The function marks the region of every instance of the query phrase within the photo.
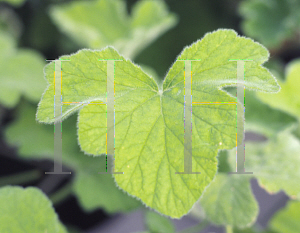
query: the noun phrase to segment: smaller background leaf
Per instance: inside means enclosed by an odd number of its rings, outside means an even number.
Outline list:
[[[269,224],[270,228],[271,228],[277,232],[282,233],[291,233],[300,232],[300,221],[299,223],[300,215],[300,202],[294,201],[289,201],[286,207],[276,213],[275,214],[271,220]]]
[[[134,5],[132,11],[132,16],[128,16],[125,5],[125,1],[115,0],[98,0],[82,2],[77,1],[60,5],[53,5],[50,9],[50,15],[53,20],[63,32],[67,34],[81,45],[96,49],[101,49],[108,45],[112,45],[122,54],[126,57],[133,59],[137,54],[155,40],[162,34],[176,25],[177,21],[175,14],[169,13],[167,6],[163,1],[159,0],[153,1],[141,0]]]
[[[43,92],[46,87],[45,81],[43,77],[43,69],[45,62],[42,56],[38,53],[32,50],[26,49],[15,49],[15,43],[14,38],[5,33],[0,32],[0,101],[4,106],[9,107],[14,107],[18,102],[22,94],[29,100],[34,102],[38,102],[41,97]]]
[[[300,170],[298,169],[300,162],[300,141],[295,136],[291,134],[293,127],[279,133],[268,141],[263,143],[246,143],[245,149],[246,153],[245,158],[245,170],[253,173],[258,180],[259,184],[269,192],[273,193],[284,190],[288,196],[300,198],[300,188],[299,184],[300,176]],[[230,165],[235,165],[235,150],[229,150],[229,161]]]
[[[245,93],[245,129],[248,131],[252,131],[260,133],[268,137],[270,137],[275,134],[287,128],[292,126],[293,124],[297,123],[297,119],[288,114],[284,112],[270,107],[266,104],[262,102],[256,97],[256,93],[246,90]]]
[[[63,163],[75,170],[75,176],[73,186],[73,191],[76,195],[82,207],[87,211],[91,211],[98,208],[102,208],[109,213],[124,212],[132,210],[142,205],[139,201],[118,189],[111,175],[102,175],[97,173],[105,171],[106,160],[105,156],[99,157],[88,156],[78,150],[76,135],[76,115],[73,115],[67,120],[63,122],[62,127],[62,159]],[[12,124],[8,126],[5,133],[7,141],[12,145],[18,146],[18,152],[21,157],[28,159],[32,158],[37,159],[42,159],[47,158],[53,161],[54,143],[53,125],[44,125],[40,124],[35,121],[35,108],[32,104],[22,101],[18,108],[18,118]]]
[[[22,187],[14,186],[6,186],[0,189],[0,233],[39,232],[60,233],[67,233],[64,226],[59,222],[58,217],[53,208],[51,203],[48,199],[39,189],[30,187],[30,188],[23,189]]]
[[[239,228],[243,228],[248,227],[254,223],[258,214],[258,205],[253,194],[252,193],[250,185],[250,176],[246,175],[227,175],[219,173],[216,176],[214,180],[206,190],[200,200],[201,206],[202,206],[207,217],[212,223],[219,225],[229,225],[234,226]]]
[[[300,86],[300,59],[296,59],[289,63],[287,66],[285,73],[286,78],[285,82],[277,80],[281,87],[281,91],[275,94],[263,93],[257,93],[257,96],[261,101],[274,108],[285,112],[299,119],[300,119],[300,96],[299,92]]]
[[[170,219],[159,214],[153,211],[147,211],[145,214],[146,221],[146,225],[148,229],[149,229],[151,233],[175,233],[175,227]]]
[[[296,32],[299,28],[300,24],[299,17],[300,3],[299,1],[287,0],[284,1],[280,0],[249,0],[241,2],[239,10],[241,16],[245,18],[242,24],[242,28],[246,35],[250,36],[257,39],[266,46],[270,48],[275,48],[279,46],[284,40],[292,38]]]

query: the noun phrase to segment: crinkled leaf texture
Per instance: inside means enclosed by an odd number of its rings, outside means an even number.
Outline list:
[[[200,202],[208,219],[215,224],[220,225],[230,225],[235,227],[242,228],[248,227],[254,223],[258,214],[258,205],[253,194],[252,193],[250,183],[250,175],[228,175],[219,173],[214,180],[206,190],[200,200]]]
[[[39,189],[30,187],[25,189],[21,187],[15,186],[7,186],[0,188],[0,233],[17,233],[38,232],[45,233],[43,232],[52,233],[67,233],[65,228],[59,220],[57,215],[53,209],[52,204],[49,200]]]
[[[61,5],[56,5],[51,7],[50,14],[52,18],[62,31],[70,36],[79,43],[90,48],[102,48],[108,45],[113,45],[122,54],[126,57],[133,58],[143,49],[165,32],[176,25],[178,21],[176,15],[168,11],[167,6],[164,1],[158,0],[154,1],[142,0],[136,3],[133,8],[131,18],[127,14],[127,10],[125,5],[125,1],[119,0],[98,0],[94,1],[77,1]]]
[[[123,57],[110,46],[100,51],[82,50],[74,55],[60,57],[71,61],[62,64],[62,102],[82,102],[76,105],[64,105],[62,109],[62,119],[75,111],[80,109],[78,123],[78,140],[82,150],[89,154],[100,155],[106,152],[106,105],[84,105],[84,103],[99,101],[106,103],[106,76],[107,64],[99,59],[118,59],[123,61],[115,62],[114,76],[115,90],[115,171],[125,173],[114,175],[116,182],[120,188],[139,198],[148,206],[164,214],[175,218],[179,218],[187,213],[202,194],[207,185],[211,182],[217,171],[217,155],[218,149],[233,148],[236,144],[236,126],[242,124],[242,116],[236,117],[236,110],[242,105],[193,105],[192,118],[192,142],[193,165],[192,170],[202,174],[174,174],[183,171],[184,165],[184,61],[177,61],[173,64],[165,78],[162,86],[158,86],[154,79],[145,74],[141,68]],[[194,102],[235,102],[237,99],[220,89],[225,86],[237,84],[236,70],[237,64],[228,59],[252,59],[252,62],[245,62],[245,87],[254,90],[270,92],[278,91],[279,87],[271,73],[261,65],[268,59],[269,53],[264,47],[248,38],[240,37],[232,30],[221,29],[205,35],[203,39],[196,42],[183,50],[178,59],[191,60],[202,59],[192,64],[192,94]],[[53,80],[54,64],[50,63],[45,69],[46,78],[49,84],[38,106],[37,118],[40,122],[49,123],[54,123]]]
[[[15,49],[15,43],[14,38],[0,31],[0,102],[5,106],[10,108],[15,107],[19,100],[23,94],[29,101],[38,102],[42,95],[43,90],[46,86],[43,79],[43,74],[42,70],[45,63],[42,56],[36,52],[32,50],[26,49]]]

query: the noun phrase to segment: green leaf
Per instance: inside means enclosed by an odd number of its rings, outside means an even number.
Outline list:
[[[163,81],[158,75],[154,69],[146,65],[140,65],[141,69],[149,76],[151,77],[157,82],[158,86],[162,86],[162,83]]]
[[[286,72],[286,78],[285,82],[278,80],[278,82],[282,88],[280,92],[275,94],[258,93],[257,96],[261,101],[267,104],[273,108],[278,109],[287,113],[295,117],[299,120],[300,118],[300,97],[299,93],[300,85],[300,80],[299,76],[300,72],[300,58],[291,62],[287,65]]]
[[[300,230],[300,224],[299,220],[300,216],[300,202],[294,201],[289,201],[286,207],[285,207],[281,210],[275,213],[275,214],[272,218],[269,223],[270,228],[280,233],[282,232],[287,233],[292,233],[299,232]]]
[[[21,187],[15,186],[6,186],[0,189],[0,233],[17,233],[38,232],[45,233],[43,232],[54,233],[66,233],[65,227],[61,224],[56,213],[55,212],[50,201],[39,189],[30,187],[25,189]]]
[[[141,206],[140,202],[129,196],[117,188],[112,176],[99,174],[97,173],[105,171],[106,161],[105,157],[95,157],[87,156],[80,152],[77,144],[76,133],[76,116],[72,116],[71,118],[63,122],[62,127],[62,163],[75,170],[75,177],[73,181],[73,192],[77,197],[82,208],[87,211],[91,211],[98,208],[102,208],[109,213],[122,212],[127,212]],[[53,161],[54,147],[54,135],[53,126],[38,124],[35,120],[35,107],[23,100],[18,107],[17,115],[20,116],[11,124],[7,128],[5,132],[6,139],[10,145],[18,146],[18,154],[22,157],[28,159],[42,159],[47,158]]]
[[[66,33],[80,44],[92,48],[102,48],[108,45],[112,45],[122,54],[126,57],[133,58],[142,50],[168,30],[176,25],[178,21],[176,15],[168,12],[167,5],[161,0],[154,1],[142,0],[135,4],[133,8],[131,17],[128,16],[125,4],[125,1],[115,0],[98,0],[87,2],[82,1],[73,2],[62,5],[52,6],[50,10],[50,15],[54,21],[63,32]]]
[[[0,33],[7,33],[14,37],[14,38],[18,38],[21,36],[22,30],[22,25],[21,20],[17,13],[12,8],[8,7],[4,7],[0,9]]]
[[[169,219],[159,214],[152,211],[147,211],[146,214],[146,225],[150,232],[153,233],[175,233],[175,226],[174,226],[172,221]]]
[[[193,171],[203,172],[199,175],[175,174],[175,172],[183,171],[184,157],[184,61],[176,61],[169,71],[161,87],[139,67],[118,54],[113,48],[109,47],[100,51],[82,50],[75,54],[60,58],[71,61],[63,63],[62,74],[62,102],[82,102],[74,105],[62,105],[62,120],[79,109],[78,134],[78,140],[82,150],[89,154],[100,155],[106,153],[106,106],[86,103],[106,102],[107,64],[98,59],[118,59],[123,61],[115,62],[114,76],[115,88],[115,171],[125,173],[114,176],[118,186],[130,194],[139,198],[148,206],[164,214],[178,219],[189,211],[202,194],[204,189],[214,177],[217,170],[217,155],[218,149],[233,148],[236,144],[236,124],[242,124],[241,116],[236,119],[237,105],[198,105],[193,107],[192,123],[193,127]],[[236,85],[236,62],[230,62],[229,59],[254,59],[245,63],[245,87],[254,90],[275,92],[280,89],[271,73],[261,65],[268,59],[268,52],[265,48],[249,39],[237,36],[236,32],[232,30],[219,30],[212,33],[207,33],[203,39],[184,49],[178,59],[201,60],[193,63],[193,84],[192,89],[194,101],[213,102],[235,102],[236,98],[219,89],[224,86]],[[53,78],[54,66],[51,62],[45,69],[46,78],[49,85],[40,102],[37,113],[37,120],[46,123],[54,123],[53,93],[54,89]]]
[[[6,2],[14,6],[18,7],[22,5],[25,1],[26,0],[0,0],[0,5],[1,3],[2,2]]]
[[[300,27],[300,19],[299,15],[300,5],[299,1],[288,0],[284,1],[280,0],[249,0],[241,2],[239,10],[240,15],[245,18],[242,24],[243,31],[249,36],[253,37],[257,39],[266,46],[270,48],[275,48],[279,46],[284,40],[292,38],[297,31]]]
[[[109,213],[123,212],[127,212],[137,208],[141,206],[141,203],[134,198],[127,195],[123,190],[119,190],[116,185],[112,176],[108,174],[98,174],[98,172],[105,172],[106,159],[105,156],[100,157],[96,158],[86,156],[81,153],[76,155],[82,160],[80,162],[86,160],[87,164],[76,171],[78,171],[75,178],[74,185],[74,192],[77,196],[79,200],[82,207],[87,211],[92,211],[98,208],[104,208],[105,211]]]
[[[297,123],[297,119],[282,111],[280,111],[270,107],[266,104],[262,102],[256,97],[255,93],[245,90],[245,127],[246,131],[251,131],[258,132],[268,137],[270,137],[275,134],[290,127],[294,124]]]
[[[26,100],[21,100],[19,105],[17,107],[15,120],[9,125],[7,127],[5,131],[5,136],[7,143],[13,146],[17,146],[19,155],[25,158],[38,158],[42,159],[47,158],[53,160],[54,148],[54,130],[53,126],[47,125],[43,125],[39,124],[35,121],[35,117],[36,105],[31,104],[25,101]],[[77,133],[69,130],[72,126],[70,123],[74,122],[75,119],[69,121],[65,121],[63,125],[63,144],[62,148],[63,156],[63,160],[68,159],[67,155],[73,153],[74,144],[75,143],[71,141],[74,140],[72,133]]]
[[[228,162],[228,151],[226,150],[220,150],[218,153],[217,159],[218,157],[218,170],[219,174],[220,172],[225,173],[231,172],[231,168]]]
[[[227,175],[219,173],[204,193],[200,200],[200,202],[208,219],[215,224],[220,225],[229,225],[237,227],[242,228],[248,227],[254,223],[258,214],[258,205],[253,194],[252,193],[250,183],[250,176],[246,175]]]
[[[245,170],[253,173],[253,174],[258,180],[259,184],[269,192],[274,193],[283,190],[290,196],[294,198],[300,198],[300,185],[299,187],[300,171],[298,168],[300,161],[299,152],[300,154],[300,141],[290,133],[292,127],[279,133],[268,141],[263,143],[246,143],[245,149],[246,153],[245,158]],[[229,155],[231,165],[235,164],[235,150],[231,150]]]
[[[41,55],[36,52],[32,50],[26,49],[21,49],[17,50],[15,47],[15,43],[14,39],[10,36],[1,32],[0,33],[0,102],[5,106],[10,108],[15,106],[18,102],[21,96],[23,95],[29,100],[34,102],[38,102],[42,95],[43,90],[46,86],[43,79],[43,67],[45,63]]]

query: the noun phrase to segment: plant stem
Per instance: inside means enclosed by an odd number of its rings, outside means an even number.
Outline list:
[[[198,224],[189,228],[183,230],[177,233],[197,233],[204,229],[205,228],[209,225],[209,222],[206,220],[201,221],[199,224]]]
[[[38,170],[30,170],[32,171],[28,171],[16,174],[0,177],[0,186],[8,185],[12,185],[25,183],[33,181],[41,177],[41,172]]]
[[[298,119],[298,123],[297,128],[293,131],[294,135],[300,139],[300,119]]]
[[[233,229],[232,226],[228,225],[226,227],[226,233],[233,233]]]
[[[3,118],[4,112],[5,112],[3,107],[0,105],[0,124],[2,124],[2,121],[1,123],[2,120],[2,116]]]
[[[72,190],[72,184],[73,186],[72,182],[70,182],[63,187],[48,197],[52,201],[53,205],[60,203],[62,201],[71,194]]]

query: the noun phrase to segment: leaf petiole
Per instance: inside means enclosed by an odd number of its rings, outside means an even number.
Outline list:
[[[30,170],[32,171],[27,171],[11,175],[8,175],[0,178],[0,187],[2,186],[9,185],[7,184],[12,185],[26,183],[36,180],[41,177],[41,172],[38,170]]]

